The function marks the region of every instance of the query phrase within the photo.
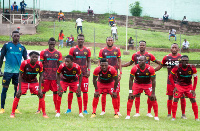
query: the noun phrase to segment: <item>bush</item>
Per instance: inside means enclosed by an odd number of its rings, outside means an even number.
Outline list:
[[[133,6],[133,3],[129,5],[130,9],[130,14],[131,12],[132,16],[141,16],[142,11],[142,7],[140,6],[140,2],[138,1],[136,1]]]

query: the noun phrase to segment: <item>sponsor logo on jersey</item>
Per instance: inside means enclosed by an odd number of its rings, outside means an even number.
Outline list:
[[[48,54],[45,55],[48,56]]]
[[[78,52],[75,53],[78,54]]]
[[[12,47],[9,48],[12,49]]]

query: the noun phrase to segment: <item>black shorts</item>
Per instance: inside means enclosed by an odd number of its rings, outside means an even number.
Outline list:
[[[12,73],[4,72],[4,75],[2,81],[2,85],[6,86],[10,86],[9,85],[12,78],[12,84],[16,86],[18,85],[18,81],[19,73]]]

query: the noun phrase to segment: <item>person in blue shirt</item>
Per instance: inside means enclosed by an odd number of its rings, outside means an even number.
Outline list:
[[[24,0],[21,2],[20,1],[21,10],[21,14],[25,14],[25,8],[27,5],[24,1]]]
[[[12,42],[7,42],[9,43],[4,44],[1,50],[0,65],[0,76],[3,76],[2,83],[3,86],[1,96],[1,107],[0,114],[4,113],[5,112],[4,107],[6,98],[6,94],[11,80],[12,78],[12,83],[14,86],[14,97],[15,97],[17,90],[18,80],[19,74],[19,70],[22,60],[22,56],[25,61],[27,58],[27,53],[26,49],[23,45],[19,43],[20,35],[18,31],[13,31],[12,34]],[[4,70],[4,75],[1,71],[1,68],[3,63],[4,56],[6,58]],[[20,113],[16,108],[16,112],[14,113]]]
[[[111,14],[108,20],[110,26],[112,27],[115,22],[115,19]]]

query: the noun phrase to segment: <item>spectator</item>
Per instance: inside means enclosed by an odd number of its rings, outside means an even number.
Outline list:
[[[183,48],[184,49],[189,49],[189,43],[185,38],[183,44],[182,42]]]
[[[91,9],[89,5],[88,13],[88,17],[91,13],[94,17],[94,13],[92,9],[92,7]]]
[[[132,38],[131,36],[128,41],[128,51],[131,46],[132,50],[134,49],[134,40]]]
[[[61,32],[59,34],[58,40],[60,43],[58,47],[58,50],[60,45],[63,49],[63,40],[64,36],[63,31],[62,29]]]
[[[74,38],[72,34],[71,33],[71,37],[67,37],[66,44],[67,42],[67,46],[71,45],[72,48],[74,42]]]
[[[115,22],[115,18],[111,15],[110,14],[109,21],[109,25],[112,26],[113,26],[113,25]]]
[[[24,14],[25,13],[25,9],[27,5],[24,1],[24,0],[21,2],[20,1],[21,10],[21,14]]]
[[[58,14],[59,23],[61,18],[64,22],[64,14],[61,9],[59,13]]]
[[[183,24],[184,24],[188,25],[188,19],[187,21],[186,16],[184,16],[182,21],[181,24],[181,28]]]
[[[76,20],[75,29],[77,26],[77,34],[79,34],[79,27],[81,31],[81,35],[82,33],[82,22],[85,20],[82,20],[79,16],[78,19]]]
[[[170,37],[175,37],[175,42],[176,40],[176,30],[171,28],[171,30],[169,30],[169,39],[170,41]]]
[[[168,20],[169,14],[168,16],[167,11],[165,11],[165,14],[163,16],[163,22],[167,22]]]
[[[113,39],[114,41],[118,39],[117,36],[117,29],[116,24],[113,24],[113,27],[111,29],[111,36],[113,36]]]
[[[21,33],[20,32],[20,27],[17,27],[16,31],[18,31],[21,36],[23,34]]]
[[[15,0],[11,7],[11,10],[14,11],[16,9],[18,12],[18,4],[17,6],[16,2]]]

